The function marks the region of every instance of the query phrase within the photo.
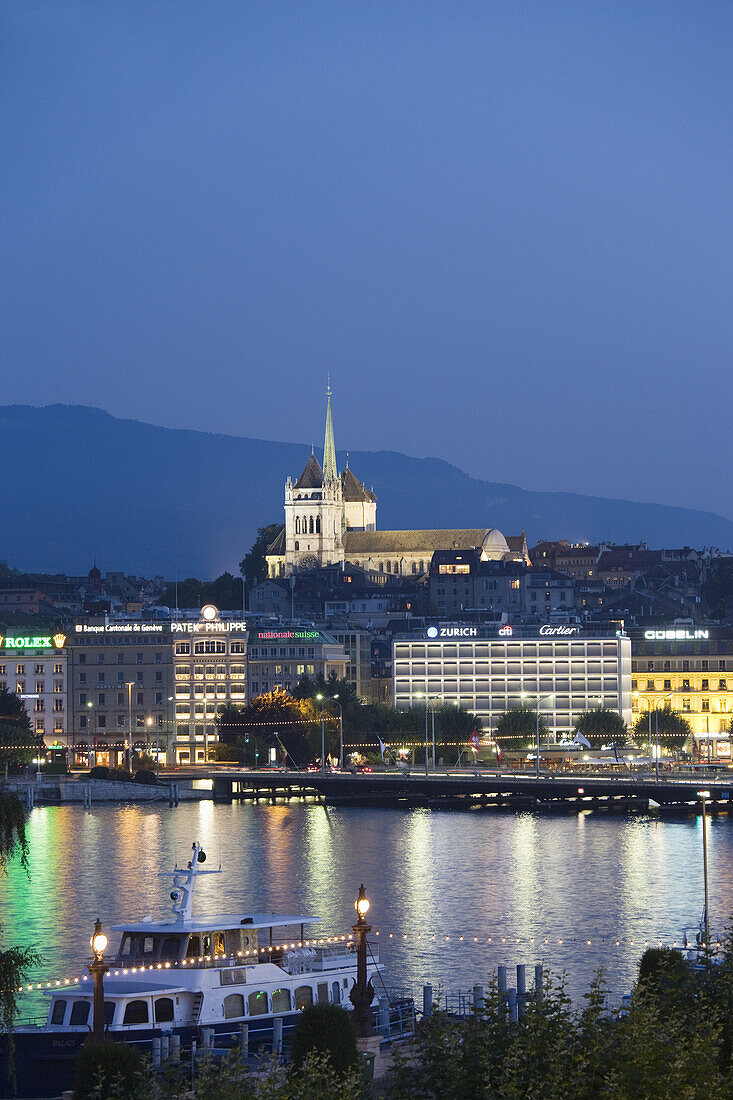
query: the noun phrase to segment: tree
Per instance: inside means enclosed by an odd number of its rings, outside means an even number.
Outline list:
[[[0,560],[0,577],[4,577],[21,576],[20,570],[10,567],[6,560]]]
[[[8,765],[23,766],[28,764],[38,752],[40,746],[37,738],[33,735],[29,718],[22,702],[16,694],[3,689],[0,692],[0,759],[4,768]]]
[[[633,729],[634,738],[639,744],[649,742],[651,729],[651,745],[655,744],[658,730],[659,745],[670,750],[681,750],[693,732],[689,721],[681,714],[673,709],[667,703],[661,708],[656,708],[646,713],[640,713],[634,724]]]
[[[243,581],[226,571],[214,580],[209,582],[191,578],[186,579],[168,587],[161,595],[160,602],[163,606],[198,607],[210,603],[222,610],[241,610],[243,606]]]
[[[221,708],[217,720],[220,738],[224,745],[235,746],[241,753],[243,745],[245,760],[251,764],[264,763],[270,747],[278,747],[278,755],[284,750],[293,764],[300,768],[320,754],[320,734],[316,737],[315,732],[320,719],[320,711],[308,700],[298,700],[280,687],[255,697],[244,707],[229,705]],[[332,722],[326,726],[329,736],[329,749],[333,736]]]
[[[240,563],[239,568],[240,572],[243,576],[248,587],[253,587],[267,577],[267,565],[265,557],[268,548],[283,528],[283,524],[277,523],[258,528],[257,537],[251,548]]]
[[[358,1065],[358,1057],[353,1014],[334,1004],[325,1003],[309,1006],[303,1011],[298,1021],[294,1032],[292,1044],[292,1061],[294,1071],[298,1072],[302,1067],[307,1057],[315,1051],[328,1056],[331,1064],[340,1078]]]
[[[499,716],[496,725],[496,740],[503,746],[511,748],[529,747],[536,744],[537,726],[537,710],[533,707],[522,704],[510,708]],[[547,725],[543,715],[540,711],[539,718],[539,724],[540,740],[546,739],[548,735]]]
[[[575,724],[577,731],[589,741],[592,748],[598,748],[613,743],[625,743],[628,736],[628,730],[620,714],[607,708],[599,706],[595,708],[587,710],[580,714]]]

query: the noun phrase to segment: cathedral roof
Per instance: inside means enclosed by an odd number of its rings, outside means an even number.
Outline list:
[[[323,472],[315,454],[312,453],[309,458],[304,469],[294,487],[297,489],[321,488],[323,484]]]
[[[487,533],[486,528],[478,529],[418,530],[376,531],[345,531],[343,537],[343,544],[346,552],[364,554],[373,553],[413,552],[458,549],[480,548]]]
[[[357,501],[371,502],[376,501],[376,497],[374,493],[367,490],[363,484],[359,482],[351,470],[347,467],[340,475],[342,483],[343,497],[344,501],[348,502]]]

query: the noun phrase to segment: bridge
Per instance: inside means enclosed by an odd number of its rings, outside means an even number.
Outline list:
[[[366,773],[232,769],[190,769],[167,773],[163,778],[212,780],[214,799],[228,802],[237,799],[276,801],[315,797],[330,805],[417,806],[464,809],[496,807],[580,811],[590,809],[623,812],[633,809],[695,813],[701,811],[703,790],[709,811],[727,811],[732,807],[733,775],[662,775],[658,780],[654,774],[595,774],[544,772],[540,774],[481,769],[475,772],[440,769],[428,774],[412,772],[410,776],[398,771]]]

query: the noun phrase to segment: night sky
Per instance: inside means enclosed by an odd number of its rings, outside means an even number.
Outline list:
[[[730,462],[733,235],[733,6],[728,2],[524,2],[520,0],[210,1],[16,0],[0,8],[1,172],[0,403],[81,403],[160,425],[321,444],[327,374],[332,376],[337,447],[437,455],[489,480],[702,507],[733,517]]]

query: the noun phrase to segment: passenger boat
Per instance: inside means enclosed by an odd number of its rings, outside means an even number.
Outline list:
[[[156,1037],[187,1054],[203,1045],[225,1047],[247,1043],[247,1054],[272,1046],[274,1036],[286,1042],[302,1010],[310,1004],[328,1002],[352,1009],[349,995],[357,976],[356,946],[352,937],[305,938],[305,926],[321,919],[312,916],[240,913],[193,916],[194,887],[200,875],[222,873],[202,868],[207,856],[197,842],[187,867],[161,873],[172,878],[172,917],[159,922],[149,918],[112,926],[122,937],[104,982],[104,1025],[108,1038],[134,1044],[150,1055]],[[22,1097],[49,1097],[73,1086],[75,1057],[91,1032],[93,1016],[93,982],[86,976],[47,990],[50,1002],[47,1018],[40,1024],[21,1024],[14,1029],[15,1094]],[[415,1012],[409,997],[396,1002],[374,995],[375,1022],[382,1033],[410,1033]],[[0,1096],[12,1095],[8,1073],[8,1036],[3,1036],[0,1054]],[[372,980],[381,971],[376,949],[370,949],[366,975]]]

